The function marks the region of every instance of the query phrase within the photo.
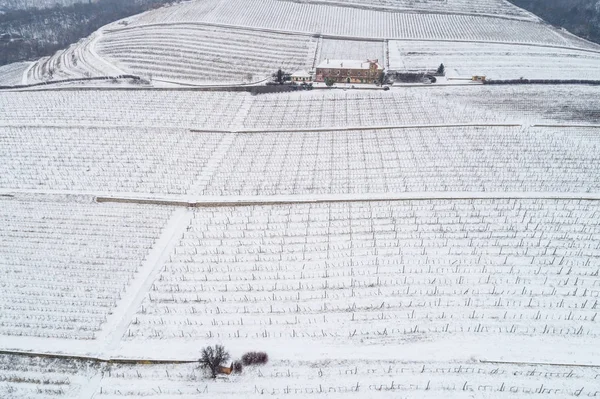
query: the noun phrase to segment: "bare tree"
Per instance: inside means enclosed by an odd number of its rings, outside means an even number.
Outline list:
[[[214,347],[209,346],[202,349],[202,354],[200,360],[199,358],[200,367],[204,368],[209,370],[212,378],[216,378],[217,375],[222,364],[226,362],[230,359],[230,356],[223,346],[219,345],[215,345]]]

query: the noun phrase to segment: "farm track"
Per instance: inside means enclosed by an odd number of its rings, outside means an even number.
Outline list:
[[[75,360],[90,361],[100,363],[137,365],[183,364],[196,363],[199,360],[191,359],[159,359],[153,358],[138,359],[111,357],[107,358],[90,356],[84,356],[73,354],[63,354],[43,352],[25,351],[0,350],[0,355],[9,355],[25,357],[36,357],[60,360]],[[541,362],[498,361],[494,360],[478,360],[479,363],[484,364],[520,365],[537,366],[572,367],[591,368],[600,368],[600,364],[555,363]]]

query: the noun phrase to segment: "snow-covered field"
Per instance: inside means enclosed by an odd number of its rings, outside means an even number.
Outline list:
[[[381,41],[366,41],[346,40],[324,39],[319,54],[319,58],[316,64],[318,64],[324,60],[328,59],[347,60],[357,60],[378,59],[382,66],[384,63],[385,58],[384,51],[384,43]]]
[[[363,0],[308,0],[308,2],[321,3],[329,3],[339,6],[341,5],[354,7],[369,8],[373,7],[378,8],[390,9],[396,11],[420,11],[424,12],[453,13],[500,16],[505,18],[509,18],[529,20],[537,20],[537,17],[526,11],[504,0],[479,0],[477,1],[467,0]]]
[[[562,123],[600,125],[600,97],[598,97],[598,86],[584,85],[572,86],[568,85],[560,86],[521,85],[516,86],[481,86],[472,91],[457,87],[431,87],[428,94],[442,104],[459,104],[466,109],[470,109],[476,112],[483,110],[502,114],[509,120],[517,118],[525,123],[537,123],[543,121]]]
[[[253,129],[290,129],[356,127],[395,126],[470,123],[477,121],[481,123],[515,123],[519,118],[507,119],[502,112],[478,109],[475,118],[473,108],[464,107],[460,104],[449,101],[441,103],[427,90],[404,88],[388,92],[376,91],[352,90],[325,92],[319,91],[257,96],[248,107],[248,112],[243,117],[243,127]],[[476,93],[467,88],[462,88],[468,93]]]
[[[600,140],[600,129],[495,127],[471,126],[368,130],[265,133],[199,133],[176,129],[86,128],[5,128],[0,134],[0,152],[12,154],[0,167],[0,189],[63,191],[112,194],[186,194],[220,196],[378,193],[463,192],[556,192],[587,193],[600,191],[600,182],[596,177]]]
[[[600,80],[600,53],[532,46],[520,46],[500,44],[412,41],[389,41],[390,69],[398,71],[435,71],[440,64],[444,64],[447,77],[469,77],[475,75],[483,75],[493,79],[518,79],[522,77],[528,79],[557,79]]]
[[[0,86],[9,86],[20,85],[22,82],[23,75],[31,63],[29,62],[20,62],[18,63],[14,63],[2,66],[0,66]]]
[[[221,133],[197,135],[186,130],[167,129],[81,128],[7,128],[0,131],[0,153],[12,152],[12,156],[0,165],[0,187],[6,188],[58,190],[100,192],[185,194],[199,176],[223,137]]]
[[[600,211],[598,201],[486,200],[451,201],[447,200],[266,206],[198,210],[183,236],[152,286],[128,330],[126,341],[138,338],[213,338],[232,341],[261,339],[265,347],[271,340],[285,338],[294,341],[318,339],[320,343],[339,339],[376,344],[396,340],[431,340],[438,336],[459,333],[465,335],[566,336],[597,337],[600,333],[594,301],[599,293],[593,271],[600,267],[600,225],[597,218]]]
[[[304,36],[277,34],[180,24],[175,26],[145,26],[107,32],[97,46],[99,54],[128,72],[163,80],[210,84],[221,83],[246,83],[264,80],[279,68],[289,71],[310,68],[313,62],[316,44],[316,39]]]
[[[262,80],[278,69],[309,69],[324,58],[374,58],[403,71],[445,64],[449,77],[484,73],[491,78],[598,79],[598,47],[549,26],[502,0],[352,0],[338,4],[332,0],[200,0],[171,5],[111,24],[71,47],[34,63],[25,78],[29,82],[132,73],[151,79],[163,89],[121,83],[54,85],[0,92],[0,399],[24,399],[296,397],[359,398],[457,398],[600,397],[600,318],[600,102],[597,85],[454,85],[394,85],[388,92],[371,86],[261,95],[182,88],[161,80],[195,84],[234,83]],[[269,353],[267,365],[245,367],[243,373],[210,380],[196,363],[204,346],[223,343],[235,360],[252,349]],[[27,64],[0,68],[0,82],[21,83]]]
[[[191,128],[213,130],[227,129],[233,124],[243,104],[251,96],[245,93],[177,91],[145,90],[121,90],[100,89],[90,90],[3,92],[0,96],[0,126],[44,126],[67,127],[119,127],[148,128]]]
[[[34,83],[77,78],[87,78],[105,76],[114,76],[122,74],[123,72],[98,56],[95,52],[95,43],[100,34],[96,33],[88,37],[83,39],[64,50],[57,51],[54,55],[38,60],[27,73],[27,79],[26,83],[30,84]]]
[[[344,90],[285,93],[253,96],[247,93],[219,92],[184,90],[131,90],[113,89],[4,92],[0,96],[0,126],[27,127],[119,127],[163,129],[179,128],[207,131],[237,130],[278,131],[289,129],[302,131],[315,128],[332,129],[460,124],[490,124],[581,123],[600,124],[600,101],[596,86],[487,86],[475,85],[417,88],[399,87],[389,91]]]
[[[2,262],[0,308],[0,333],[4,347],[11,346],[10,337],[35,337],[86,340],[94,339],[134,278],[172,212],[172,208],[131,204],[95,204],[91,198],[18,196],[14,197],[0,196],[0,258]]]
[[[600,161],[599,149],[600,129],[594,129],[595,139],[568,139],[557,130],[538,129],[524,130],[518,127],[456,127],[336,132],[243,134],[238,136],[214,173],[204,191],[196,194],[222,195],[342,194],[351,193],[428,192],[600,192],[600,183],[597,176],[597,166]]]
[[[242,26],[259,29],[327,34],[332,35],[369,38],[457,40],[541,44],[560,46],[592,48],[598,49],[598,46],[562,33],[546,25],[539,23],[481,16],[433,13],[409,13],[377,11],[350,7],[342,7],[326,4],[269,0],[206,0],[199,2],[188,2],[145,13],[130,19],[131,25],[193,23],[207,23]]]
[[[167,397],[171,398],[226,397],[260,398],[265,396],[280,397],[324,397],[387,398],[391,397],[430,398],[514,398],[534,395],[555,398],[594,396],[597,391],[592,383],[600,370],[596,368],[580,368],[565,366],[483,363],[466,360],[449,362],[438,359],[430,361],[408,361],[395,358],[393,353],[371,353],[382,358],[357,362],[352,356],[341,363],[295,359],[283,361],[273,360],[267,366],[246,368],[244,376],[234,376],[214,383],[204,380],[202,372],[193,364],[171,365],[100,365],[87,361],[60,362],[41,358],[26,358],[0,355],[0,364],[11,366],[0,368],[0,395],[11,398],[88,397],[103,398]]]

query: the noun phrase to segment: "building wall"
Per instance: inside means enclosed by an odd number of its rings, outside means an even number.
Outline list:
[[[330,68],[317,68],[315,81],[320,82],[324,82],[326,78],[333,78],[338,83],[347,83],[349,77],[351,83],[371,83],[378,80],[383,72],[381,69],[352,69]]]

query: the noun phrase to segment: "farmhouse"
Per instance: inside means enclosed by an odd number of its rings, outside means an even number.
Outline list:
[[[378,81],[383,73],[383,69],[377,59],[373,60],[360,61],[354,60],[334,60],[326,59],[319,64],[316,69],[316,76],[315,81],[319,82],[323,82],[328,78],[332,78],[338,83],[374,83]]]

